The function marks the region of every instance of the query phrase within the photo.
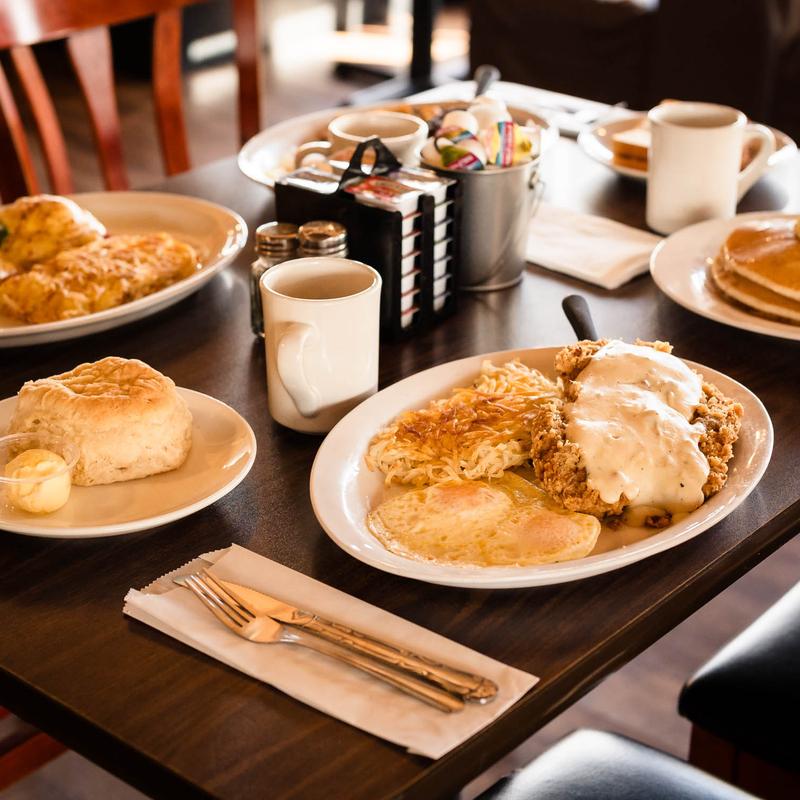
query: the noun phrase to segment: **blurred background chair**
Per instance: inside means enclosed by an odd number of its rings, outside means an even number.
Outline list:
[[[479,800],[753,800],[751,796],[673,757],[622,736],[605,732],[583,729],[567,736],[519,771],[503,779],[480,795]]]
[[[8,50],[7,66],[14,71],[34,122],[52,192],[70,193],[74,186],[63,133],[47,85],[31,46],[43,42],[63,39],[90,117],[105,186],[109,189],[127,189],[129,182],[122,151],[120,119],[116,100],[109,26],[152,15],[152,88],[161,152],[166,173],[170,175],[188,169],[190,165],[182,98],[181,71],[181,8],[199,2],[195,0],[0,0],[0,50]],[[0,196],[6,201],[21,195],[41,191],[23,121],[6,75],[0,66]],[[260,129],[259,50],[256,0],[232,0],[238,75],[238,116],[240,136],[242,143]]]
[[[800,583],[782,598],[699,669],[683,688],[679,702],[679,712],[693,723],[689,760],[702,769],[769,800],[788,800],[800,797],[800,758],[798,728],[800,716]]]
[[[499,67],[504,79],[611,103],[626,101],[631,108],[648,109],[665,98],[712,101],[736,106],[755,120],[778,127],[798,139],[800,133],[800,0],[610,0],[509,0],[500,4],[470,0],[471,26],[471,64],[492,63]]]
[[[4,709],[0,708],[0,792],[23,778],[66,751],[62,744],[43,733],[13,717]]]

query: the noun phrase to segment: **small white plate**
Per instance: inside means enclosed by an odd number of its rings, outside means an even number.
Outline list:
[[[769,462],[773,444],[773,430],[769,416],[759,399],[742,385],[721,373],[687,361],[727,395],[743,403],[744,422],[725,487],[682,521],[639,541],[577,560],[547,565],[516,567],[486,567],[442,565],[408,559],[388,551],[366,528],[366,514],[384,498],[384,474],[368,471],[363,458],[373,434],[403,411],[423,407],[430,400],[447,396],[452,388],[466,385],[476,377],[485,358],[500,364],[516,358],[552,377],[554,356],[560,348],[539,348],[486,354],[446,363],[403,379],[369,398],[344,417],[322,443],[312,469],[310,484],[311,501],[318,521],[332,539],[350,555],[383,571],[440,585],[486,589],[543,586],[581,579],[614,570],[681,544],[713,526],[741,504],[758,483]]]
[[[250,471],[256,455],[256,439],[251,427],[234,409],[214,398],[192,390],[178,388],[193,415],[193,436],[192,447],[185,463],[177,470],[135,480],[93,487],[73,486],[68,503],[55,513],[39,516],[12,509],[0,499],[0,529],[31,536],[58,538],[89,538],[125,534],[157,527],[187,516],[215,502],[233,490]],[[0,400],[0,430],[6,430],[16,403],[16,397]]]
[[[71,196],[79,205],[94,214],[112,234],[146,233],[164,231],[196,248],[201,266],[194,274],[152,294],[110,309],[80,317],[39,324],[28,324],[0,314],[0,348],[26,346],[70,339],[117,327],[142,318],[168,307],[201,288],[232,261],[245,245],[247,238],[247,225],[238,214],[222,206],[197,198],[175,194],[133,191],[78,193]]]
[[[614,161],[611,143],[613,135],[637,126],[646,118],[646,112],[619,112],[621,117],[597,124],[580,132],[577,142],[589,156],[600,163],[605,165],[619,174],[642,181],[647,181],[647,170],[618,164]],[[772,167],[790,157],[798,150],[795,143],[787,134],[770,127],[775,137],[776,149],[768,162],[768,166]]]
[[[658,287],[676,303],[702,316],[740,329],[791,340],[800,340],[800,326],[763,317],[749,311],[744,307],[727,302],[711,285],[707,276],[707,259],[714,258],[731,231],[746,222],[760,219],[797,218],[799,214],[784,214],[773,212],[755,212],[738,215],[728,220],[709,220],[683,228],[662,241],[653,251],[650,261],[650,273]]]

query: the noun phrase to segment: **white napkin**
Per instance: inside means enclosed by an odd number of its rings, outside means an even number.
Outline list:
[[[538,681],[537,677],[512,668],[234,544],[228,549],[208,553],[140,590],[131,589],[125,598],[124,613],[173,637],[332,716],[417,753],[434,759],[442,756],[496,719]],[[485,705],[468,703],[462,711],[451,714],[441,712],[357,670],[303,647],[289,644],[258,644],[242,639],[219,623],[190,592],[173,584],[171,576],[195,571],[213,563],[213,575],[260,591],[437,660],[493,679],[500,688],[495,700]]]
[[[615,289],[634,277],[647,271],[652,250],[662,240],[659,236],[604,218],[561,209],[541,202],[529,225],[526,253],[526,261],[596,284],[607,289]]]

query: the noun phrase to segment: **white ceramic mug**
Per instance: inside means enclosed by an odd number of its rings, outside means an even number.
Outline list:
[[[346,258],[300,258],[282,263],[265,272],[260,282],[265,324],[268,403],[271,415],[280,424],[301,432],[316,433],[328,432],[348,411],[377,390],[381,278],[378,272],[363,263]]]
[[[328,124],[328,141],[312,142],[301,145],[295,153],[296,166],[300,166],[303,158],[311,153],[321,153],[326,156],[331,156],[340,151],[354,149],[360,142],[378,136],[390,151],[404,164],[418,164],[420,150],[427,140],[429,128],[426,122],[420,118],[406,113],[376,110],[378,111],[355,111],[337,116]]]
[[[775,150],[774,134],[763,125],[749,123],[742,112],[728,106],[696,102],[670,102],[654,107],[648,114],[651,130],[651,143],[648,160],[647,208],[646,217],[648,226],[661,233],[668,234],[688,225],[705,219],[730,217],[735,215],[737,202],[767,168],[767,162]],[[747,167],[740,171],[745,136],[761,139],[758,152]]]

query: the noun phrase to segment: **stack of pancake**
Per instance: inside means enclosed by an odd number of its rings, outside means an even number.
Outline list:
[[[800,218],[779,217],[773,220],[761,220],[736,229],[729,235],[716,258],[710,264],[709,272],[714,285],[728,298],[736,301],[761,314],[800,325]]]

